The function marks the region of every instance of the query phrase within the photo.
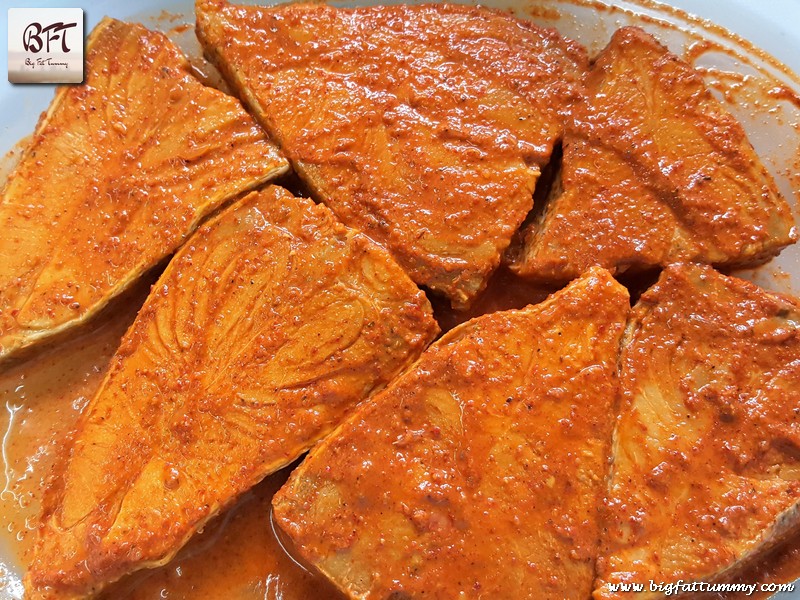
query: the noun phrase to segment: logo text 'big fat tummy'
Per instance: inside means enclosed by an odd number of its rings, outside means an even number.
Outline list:
[[[83,10],[79,8],[9,8],[8,13],[8,81],[14,83],[79,83],[83,81],[84,51],[83,18]]]

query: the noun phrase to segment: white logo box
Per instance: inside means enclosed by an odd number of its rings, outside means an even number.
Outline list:
[[[8,81],[14,83],[79,83],[83,82],[84,60],[84,43],[83,10],[79,8],[8,8]]]

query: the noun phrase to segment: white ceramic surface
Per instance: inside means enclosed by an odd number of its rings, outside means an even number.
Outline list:
[[[748,0],[672,0],[668,3],[726,28],[764,50],[789,67],[788,72],[781,72],[769,59],[765,60],[740,43],[680,14],[648,0],[531,0],[519,2],[512,0],[487,0],[486,4],[503,7],[513,6],[520,15],[532,14],[537,22],[558,27],[564,34],[583,43],[593,51],[599,50],[618,26],[632,22],[643,25],[681,55],[696,41],[695,34],[714,40],[740,56],[734,60],[729,53],[709,52],[698,58],[698,65],[724,71],[749,74],[751,82],[759,82],[769,73],[800,94],[800,53],[800,0],[774,0],[759,2]],[[794,213],[800,222],[800,119],[800,106],[770,98],[755,110],[753,106],[753,96],[733,94],[729,107],[742,122],[755,146],[794,207]],[[89,32],[104,15],[141,22],[156,29],[167,29],[192,20],[192,0],[109,0],[92,2],[77,0],[48,1],[4,0],[0,14],[0,48],[5,57],[7,45],[7,8],[14,6],[66,7],[83,6],[85,13],[85,30]],[[40,114],[49,105],[54,85],[12,85],[0,76],[0,156],[5,155],[20,139],[31,133]],[[766,287],[800,294],[800,245],[786,251],[777,259],[761,268],[743,274]],[[0,600],[22,598],[21,586],[18,580],[0,591]],[[11,552],[0,543],[0,567],[6,565],[19,574]],[[553,21],[540,7],[555,7],[562,17]],[[712,72],[708,75],[712,80],[731,81]],[[800,591],[780,597],[800,599]],[[595,6],[615,6],[616,10],[597,10]],[[360,1],[340,4],[364,4],[372,2]],[[165,18],[169,16],[182,15],[182,19]],[[650,16],[643,22],[641,14]]]

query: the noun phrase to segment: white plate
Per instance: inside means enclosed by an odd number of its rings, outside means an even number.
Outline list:
[[[727,88],[733,102],[727,105],[744,126],[751,140],[792,205],[795,216],[800,222],[800,101],[793,103],[770,97],[757,97],[746,92],[768,81],[778,81],[800,96],[800,36],[800,0],[776,0],[755,3],[748,0],[672,0],[669,4],[709,20],[705,22],[648,0],[487,0],[489,6],[517,8],[520,16],[530,16],[539,23],[557,27],[563,34],[585,44],[593,54],[603,47],[615,29],[624,24],[637,24],[651,31],[682,57],[701,37],[716,42],[728,52],[706,52],[695,61],[698,66],[712,69],[708,76],[710,82],[722,82],[722,90]],[[85,29],[88,33],[104,15],[141,22],[152,28],[167,30],[183,22],[193,21],[193,0],[109,0],[89,3],[73,0],[59,1],[37,0],[34,4],[41,7],[72,7],[84,4]],[[32,132],[40,113],[46,109],[53,95],[53,85],[13,85],[0,80],[0,156],[5,155],[19,140]],[[800,294],[800,244],[784,251],[777,259],[758,269],[740,274],[770,289]],[[730,92],[730,79],[723,72],[746,74],[748,78],[739,92]],[[0,48],[7,48],[7,10],[1,10]],[[0,547],[0,561],[20,573],[8,548]],[[726,28],[744,38],[739,40],[718,30],[711,22]],[[743,40],[748,40],[782,62],[783,66],[770,57],[762,54]],[[11,585],[12,598],[21,598],[21,585]],[[562,15],[555,20],[548,8],[554,8]],[[800,598],[799,590],[781,598]],[[12,5],[23,6],[31,2],[16,0]],[[370,4],[375,2],[357,1],[340,4]],[[752,105],[756,100],[763,104],[756,109]]]

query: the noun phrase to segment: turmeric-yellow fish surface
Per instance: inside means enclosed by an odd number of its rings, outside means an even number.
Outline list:
[[[236,99],[199,83],[185,58],[163,34],[107,18],[96,27],[88,39],[84,84],[60,87],[2,192],[0,210],[0,359],[86,320],[145,271],[174,251],[205,216],[224,201],[289,169],[287,163]]]
[[[273,500],[276,521],[290,537],[300,553],[353,599],[426,598],[448,600],[459,598],[585,600],[591,593],[599,536],[599,509],[604,493],[617,390],[616,365],[629,306],[627,291],[605,271],[597,268],[537,306],[479,317],[450,331],[423,354],[414,366],[372,399],[310,453]]]
[[[382,248],[363,235],[338,224],[327,208],[293,197],[282,188],[272,187],[239,201],[192,236],[168,265],[121,344],[106,379],[79,422],[72,449],[44,499],[44,512],[27,579],[28,589],[47,597],[66,598],[90,593],[129,572],[165,563],[206,521],[267,475],[290,463],[333,428],[358,403],[412,362],[439,331],[426,298]]]

